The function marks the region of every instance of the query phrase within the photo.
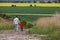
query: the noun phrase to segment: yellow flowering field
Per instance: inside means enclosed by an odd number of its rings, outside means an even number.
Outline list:
[[[32,6],[36,5],[37,6],[43,6],[54,7],[60,7],[60,3],[4,3],[0,3],[0,6],[9,6],[13,5],[20,6],[30,6],[32,4]]]

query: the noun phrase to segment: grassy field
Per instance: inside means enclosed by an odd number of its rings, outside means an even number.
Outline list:
[[[60,38],[60,34],[59,30],[60,32],[60,27],[53,25],[49,25],[48,27],[42,26],[38,27],[34,26],[33,28],[30,28],[30,32],[34,34],[41,34],[39,35],[43,34],[41,35],[45,34],[43,35],[49,35],[45,37],[42,37],[43,40],[60,40],[59,36]]]
[[[40,13],[47,14],[51,14],[57,12],[55,11],[59,12],[60,11],[60,7],[3,7],[5,6],[1,7],[0,5],[0,13],[28,13],[32,14],[30,13],[38,14],[42,14]]]
[[[40,25],[40,26],[35,25],[32,28],[29,28],[29,32],[33,34],[37,34],[37,35],[40,34],[41,35],[42,34],[42,35],[48,35],[47,37],[42,37],[43,40],[60,40],[60,17],[58,16],[58,17],[56,16],[56,17],[48,17],[46,18],[46,17],[44,17],[42,18],[41,16],[32,16],[30,15],[30,16],[28,15],[28,16],[24,16],[24,15],[22,16],[21,14],[20,16],[17,16],[23,20],[30,21],[32,24],[34,21],[37,21],[38,17],[39,19],[38,22],[41,22],[39,24],[43,24],[43,26]],[[4,24],[5,23],[6,25],[0,25],[0,30],[13,30],[14,29],[14,26],[13,25],[10,25],[9,26],[7,25],[8,24],[8,21],[6,19],[4,20],[3,18],[0,18],[0,24],[1,24],[1,22],[2,22],[2,24]],[[15,17],[13,14],[12,16],[10,15],[12,17],[12,19]],[[55,25],[55,22],[58,26]],[[45,25],[49,24],[48,26]],[[7,21],[7,24],[6,24],[6,21]],[[52,24],[50,24],[51,22]],[[34,22],[37,23],[37,22]],[[42,22],[42,21],[44,21]],[[44,24],[46,24],[44,25]],[[40,18],[41,17],[41,18]],[[2,19],[3,19],[3,20]],[[5,21],[6,20],[6,21]],[[50,21],[49,20],[50,20]],[[3,21],[3,22],[2,22]],[[5,22],[4,21],[5,21]],[[4,23],[3,22],[4,22]],[[28,27],[29,27],[29,26]]]
[[[57,12],[55,11],[60,12],[60,3],[0,3],[0,13],[35,13],[39,14],[41,13],[48,14],[46,13],[51,14]],[[16,5],[16,7],[12,7],[12,5]],[[30,7],[31,4],[33,7]]]
[[[60,32],[59,31],[60,31],[60,17],[59,16],[49,17],[46,18],[44,17],[44,18],[40,18],[40,19],[38,19],[38,23],[36,22],[36,25],[33,26],[32,28],[30,28],[30,32],[34,34],[40,34],[41,35],[42,34],[43,35],[44,34],[44,35],[49,35],[47,37],[43,37],[43,40],[60,40],[59,36],[60,37]],[[38,25],[37,25],[38,24]]]
[[[28,22],[33,22],[40,18],[44,17],[48,17],[49,16],[45,16],[35,15],[18,15],[18,16],[21,20],[30,21]],[[11,19],[15,18],[15,15],[10,15]],[[50,15],[49,17],[51,17]]]

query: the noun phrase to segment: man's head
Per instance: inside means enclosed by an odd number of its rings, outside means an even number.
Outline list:
[[[16,17],[18,17],[17,15]]]

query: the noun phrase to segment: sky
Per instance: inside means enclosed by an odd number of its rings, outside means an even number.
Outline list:
[[[0,0],[1,1],[8,1],[8,0]],[[44,0],[45,1],[49,1],[49,0]],[[14,0],[10,0],[9,1],[13,1]],[[50,0],[50,1],[52,1],[54,0]],[[42,1],[43,1],[43,0],[40,0]],[[32,1],[33,0],[31,0],[31,1]]]

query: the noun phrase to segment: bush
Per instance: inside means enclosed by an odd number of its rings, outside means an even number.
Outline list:
[[[36,7],[36,5],[33,6]]]
[[[35,0],[34,3],[37,3]]]
[[[51,1],[48,1],[48,3],[51,3]]]
[[[12,7],[16,7],[16,5],[12,5]]]
[[[33,24],[29,23],[27,24],[27,28],[29,28],[33,27]]]
[[[0,18],[1,16],[2,18],[12,20],[10,18],[12,17],[5,15],[7,14],[0,14]]]
[[[25,20],[21,21],[24,23],[25,26],[27,23]]]
[[[30,7],[32,7],[32,4],[30,4]]]
[[[0,14],[0,17],[5,18],[6,18],[6,14]]]
[[[20,3],[23,3],[23,1],[20,1]]]

